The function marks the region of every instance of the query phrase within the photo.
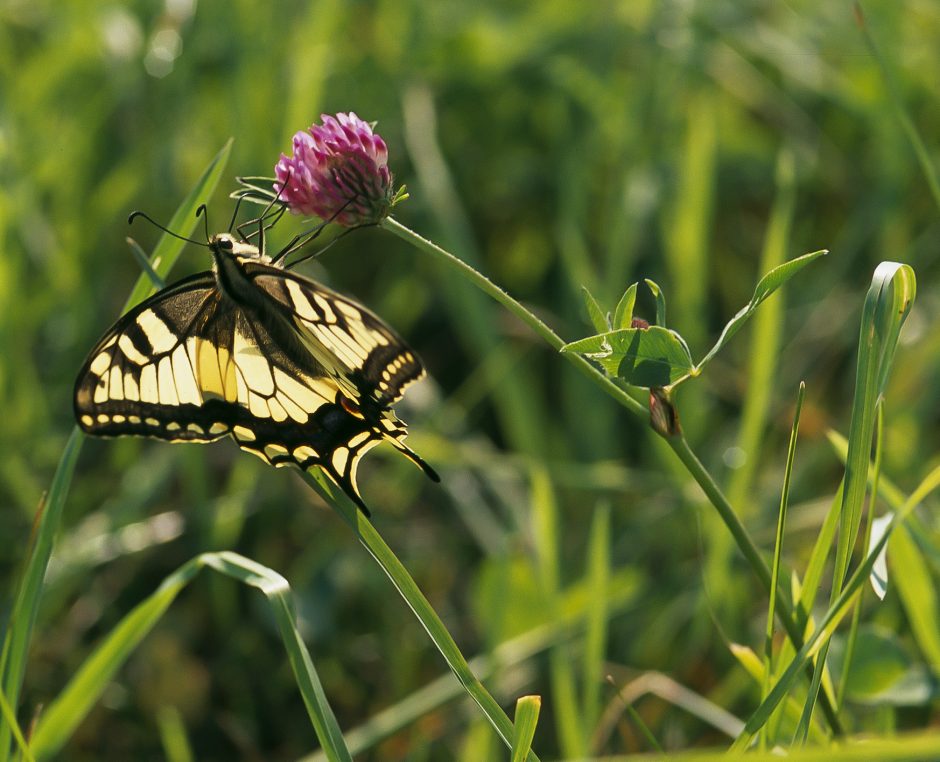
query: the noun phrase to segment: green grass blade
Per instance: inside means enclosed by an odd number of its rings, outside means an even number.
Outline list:
[[[167,228],[180,235],[188,237],[194,232],[197,223],[196,211],[200,205],[208,203],[226,166],[233,142],[230,138],[208,165],[190,192],[177,209],[167,224]],[[158,241],[149,260],[153,275],[165,280],[186,243],[164,232]],[[143,272],[138,279],[125,305],[124,311],[141,301],[154,291],[154,286],[151,273]]]
[[[825,568],[826,561],[835,538],[844,488],[844,483],[840,483],[814,545],[807,568],[801,584],[799,607],[797,614],[801,619],[801,623],[805,626],[814,605]]]
[[[475,675],[450,634],[407,570],[398,559],[372,524],[340,490],[330,483],[317,469],[317,473],[303,472],[302,477],[315,491],[324,496],[353,530],[361,543],[383,570],[413,612],[452,671],[467,693],[478,705],[507,748],[511,748],[514,730],[512,722],[497,702]],[[528,757],[529,762],[538,762],[538,757],[531,751]]]
[[[846,576],[851,553],[856,542],[867,484],[877,401],[884,391],[901,328],[911,308],[916,292],[915,273],[909,266],[891,262],[883,262],[877,267],[864,304],[860,332],[856,385],[849,431],[845,487],[840,515],[839,537],[836,552],[833,595],[837,595]]]
[[[611,571],[610,564],[610,506],[605,503],[598,506],[594,512],[587,551],[588,565],[586,576],[588,586],[589,604],[586,611],[586,630],[584,652],[583,687],[583,714],[585,728],[594,728],[600,715],[601,691],[605,684],[604,667],[607,645],[607,624],[609,617],[608,602]]]
[[[514,735],[511,753],[511,762],[524,762],[529,754],[537,725],[541,706],[541,697],[536,695],[530,695],[517,699],[514,724]]]
[[[61,457],[50,488],[38,517],[32,546],[28,555],[25,573],[18,587],[5,636],[2,657],[3,693],[9,706],[16,709],[24,676],[28,649],[41,597],[43,580],[59,526],[63,509],[83,439],[81,432],[74,427]],[[0,729],[0,758],[7,759],[10,740],[10,727],[5,724]]]
[[[57,754],[97,701],[115,673],[159,620],[178,594],[199,571],[201,564],[198,557],[185,564],[165,579],[156,592],[126,615],[82,665],[67,685],[43,713],[36,727],[30,745],[37,759],[47,759]]]
[[[268,598],[297,681],[317,735],[330,762],[352,762],[336,720],[324,695],[308,652],[297,629],[288,584],[282,576],[264,566],[231,552],[203,554],[189,561],[165,579],[157,591],[131,611],[105,639],[85,662],[40,719],[30,745],[37,759],[49,758],[59,751],[94,705],[117,671],[161,618],[181,590],[206,566],[258,589]]]
[[[569,587],[564,593],[563,614],[560,619],[539,625],[499,645],[490,652],[473,657],[469,662],[472,672],[483,679],[498,675],[537,656],[562,640],[578,636],[593,603],[590,599],[589,584],[583,581]],[[394,734],[415,723],[422,717],[467,694],[452,672],[448,672],[410,694],[400,702],[382,710],[359,726],[347,731],[344,735],[348,747],[354,755],[363,753]],[[634,600],[637,593],[637,575],[630,566],[616,570],[611,576],[609,587],[610,592],[606,607],[610,617],[623,613]],[[320,752],[304,756],[300,762],[325,762],[325,756]]]
[[[877,406],[876,425],[876,440],[875,463],[871,480],[871,494],[868,504],[868,517],[862,547],[869,549],[872,543],[872,532],[875,525],[874,511],[877,504],[883,449],[884,415],[884,406],[880,400]],[[861,615],[861,594],[854,609],[845,648],[840,680],[836,697],[836,706],[842,708],[851,672],[851,666],[857,640]],[[881,557],[877,559],[870,579],[877,592],[879,566],[884,566],[884,573],[880,578],[887,584],[887,569],[884,559],[885,552],[883,551]],[[884,599],[884,590],[878,594],[880,599]]]
[[[6,725],[11,731],[18,748],[26,762],[33,762],[34,758],[30,750],[11,706],[2,693],[0,693],[0,713]]]
[[[689,339],[693,346],[701,346],[705,330],[701,316],[706,312],[706,297],[709,278],[709,229],[714,201],[714,190],[717,182],[716,167],[718,152],[718,110],[716,101],[701,90],[693,93],[686,112],[687,121],[674,207],[666,212],[664,221],[665,261],[668,267],[670,288],[676,324]],[[657,325],[666,325],[657,318]]]
[[[770,676],[773,672],[773,640],[776,611],[776,599],[779,583],[780,569],[791,481],[801,414],[805,393],[805,383],[801,382],[799,388],[789,444],[783,486],[778,514],[778,519],[771,572],[771,581],[765,638],[763,682],[761,694],[765,699],[769,691]]]
[[[875,737],[869,733],[850,738],[838,744],[828,744],[801,749],[787,749],[782,753],[778,750],[765,753],[749,753],[744,759],[755,762],[777,762],[782,759],[791,762],[921,762],[940,758],[940,737],[934,730],[912,734],[905,734],[892,737]],[[726,750],[696,750],[682,752],[669,752],[668,762],[728,762],[730,756]],[[658,758],[645,754],[617,756],[615,762],[650,762]],[[610,758],[608,762],[614,762],[614,758]]]
[[[164,752],[167,762],[195,762],[195,758],[187,737],[185,727],[179,711],[175,706],[167,705],[158,712],[157,719],[159,729]]]
[[[222,552],[204,555],[204,564],[262,592],[268,600],[277,623],[292,669],[318,737],[330,761],[351,762],[351,757],[346,747],[341,731],[323,690],[308,650],[298,630],[288,582],[284,577],[263,565],[232,552]]]
[[[560,579],[558,531],[558,509],[549,475],[543,467],[533,467],[532,472],[532,531],[537,559],[538,575],[542,591],[554,618],[560,617]],[[553,647],[549,655],[551,692],[557,733],[563,755],[573,758],[583,756],[588,748],[576,689],[573,664],[567,643],[559,643]]]
[[[166,284],[165,280],[153,269],[149,258],[139,244],[132,237],[126,237],[126,241],[135,259],[143,272],[150,280],[153,287],[158,290],[164,288]]]
[[[775,685],[768,696],[746,722],[744,730],[732,746],[733,751],[743,751],[766,722],[775,708],[786,695],[800,672],[828,641],[840,623],[850,610],[855,598],[866,583],[879,554],[886,545],[896,528],[903,524],[912,511],[933,491],[940,487],[940,467],[936,467],[921,483],[895,515],[882,536],[872,547],[861,564],[854,571],[838,596],[832,603],[813,634],[806,641]]]
[[[25,669],[25,659],[41,594],[42,582],[61,519],[62,510],[82,441],[82,434],[76,427],[71,434],[58,466],[38,523],[33,551],[29,556],[22,584],[18,588],[0,659],[0,671],[3,681],[3,691],[11,706],[16,707]],[[171,218],[168,228],[187,236],[196,224],[195,212],[200,204],[207,202],[220,177],[228,158],[232,143],[230,139],[212,160],[190,193]],[[165,279],[185,243],[164,233],[161,237],[150,260],[151,274],[142,272],[125,305],[125,310],[142,299],[153,290],[152,275]],[[9,729],[3,725],[0,729],[0,761],[6,760],[9,746]]]

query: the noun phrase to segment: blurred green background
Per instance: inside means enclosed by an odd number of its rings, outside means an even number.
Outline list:
[[[351,110],[379,125],[396,177],[412,195],[395,213],[406,224],[476,265],[571,341],[591,333],[579,291],[586,284],[609,309],[629,283],[651,277],[666,290],[670,320],[699,358],[753,291],[771,218],[792,220],[782,235],[787,258],[824,247],[833,252],[787,286],[777,346],[749,348],[750,327],[679,400],[689,442],[725,486],[762,547],[771,548],[793,400],[801,378],[808,384],[785,562],[801,570],[841,471],[823,432],[847,427],[861,302],[875,266],[883,258],[910,263],[918,273],[918,301],[903,337],[887,405],[886,474],[908,489],[936,462],[940,331],[936,327],[939,210],[848,2],[699,1],[377,2],[38,2],[0,4],[0,451],[0,617],[7,611],[35,512],[73,424],[70,397],[75,373],[94,340],[114,321],[139,271],[123,239],[130,234],[149,250],[158,231],[125,220],[134,208],[166,221],[226,139],[235,137],[233,153],[208,215],[215,229],[227,225],[235,174],[269,174],[292,134],[325,113]],[[611,607],[604,668],[618,684],[655,669],[741,717],[754,707],[758,691],[728,651],[727,641],[758,645],[767,601],[696,489],[646,427],[597,391],[501,309],[388,233],[372,229],[349,235],[303,271],[367,303],[400,331],[424,359],[431,376],[399,406],[413,446],[442,472],[440,488],[386,447],[367,458],[359,479],[379,530],[412,573],[467,655],[482,654],[559,616],[558,591],[576,593],[589,565],[588,538],[595,511],[611,511]],[[412,615],[342,522],[291,473],[267,468],[227,443],[201,447],[124,440],[85,442],[29,661],[21,720],[54,697],[97,640],[178,565],[204,550],[233,549],[283,573],[295,589],[302,626],[329,698],[345,730],[402,701],[447,670]],[[160,758],[168,715],[181,719],[197,759],[297,760],[317,746],[273,624],[256,593],[205,575],[186,591],[116,680],[61,758],[73,760]],[[936,162],[940,117],[940,3],[900,0],[864,8],[899,96]],[[359,757],[371,760],[503,759],[467,700],[439,707]],[[509,706],[521,692],[544,695],[535,748],[547,759],[564,750],[552,650],[504,665],[488,684]],[[649,749],[602,675],[577,677],[597,700],[584,714],[598,754]],[[660,741],[672,748],[725,742],[718,730],[668,701],[648,697],[637,707]],[[899,602],[892,594],[863,615],[909,666],[923,660]],[[931,694],[913,707],[859,709],[855,729],[922,726],[934,719]],[[770,354],[766,413],[755,436],[742,441],[741,411],[755,393],[751,362]],[[925,517],[918,538],[936,575],[939,556],[936,523]],[[206,268],[205,252],[190,246],[174,275]],[[565,643],[574,665],[587,647],[580,628]],[[638,312],[652,318],[653,302],[642,289]],[[554,540],[531,517],[553,516]]]

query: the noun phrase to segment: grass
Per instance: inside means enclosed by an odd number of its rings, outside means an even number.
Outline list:
[[[0,527],[2,658],[0,756],[73,759],[208,758],[441,760],[598,758],[655,751],[708,759],[756,737],[801,759],[919,759],[937,756],[935,682],[940,639],[936,505],[937,312],[935,91],[940,13],[924,2],[865,6],[861,28],[849,8],[807,3],[634,3],[585,7],[573,18],[569,4],[286,4],[267,14],[243,2],[159,11],[144,5],[8,4],[0,13],[0,66],[5,74],[1,113],[0,393],[6,407],[0,433]],[[431,376],[399,405],[414,447],[443,474],[439,488],[380,447],[361,470],[372,523],[288,472],[269,469],[225,445],[175,447],[133,440],[79,441],[71,421],[71,386],[84,354],[124,305],[153,289],[137,255],[157,251],[153,270],[168,281],[206,266],[203,253],[124,222],[135,208],[185,234],[196,196],[208,199],[211,228],[227,224],[235,175],[267,175],[292,134],[321,113],[351,109],[377,124],[410,197],[381,228],[348,235],[304,270],[381,313],[423,357]],[[629,312],[680,332],[689,354],[677,389],[657,404],[677,411],[683,435],[659,436],[649,428],[648,395],[577,352],[556,351],[601,330],[608,310],[618,329]],[[223,575],[195,575],[168,600],[165,581],[208,564],[249,584],[286,580],[273,604]],[[772,294],[754,291],[760,277],[800,255],[827,249],[830,255],[807,262]],[[161,609],[104,669],[96,667],[148,604]],[[885,600],[868,593],[879,545],[888,549]],[[806,383],[792,468],[787,460],[795,388]],[[287,220],[275,232],[275,246],[301,223]],[[783,486],[788,485],[786,524],[778,524]],[[777,621],[766,661],[768,610]],[[595,296],[590,316],[580,289]]]

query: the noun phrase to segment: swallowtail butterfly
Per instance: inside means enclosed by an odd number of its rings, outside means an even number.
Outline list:
[[[208,244],[213,260],[212,270],[195,274],[161,290],[123,315],[93,348],[79,373],[74,392],[74,410],[82,430],[96,436],[144,435],[172,442],[210,442],[230,435],[239,446],[275,466],[320,467],[368,515],[355,478],[361,457],[371,448],[385,440],[411,459],[434,481],[440,480],[432,468],[404,444],[407,428],[390,409],[409,385],[425,375],[421,361],[394,331],[366,307],[280,265],[286,250],[271,259],[263,253],[263,229],[260,247],[226,232],[209,237]]]

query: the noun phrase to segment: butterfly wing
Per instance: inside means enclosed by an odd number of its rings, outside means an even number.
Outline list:
[[[236,398],[232,363],[220,360],[230,353],[233,314],[220,310],[221,298],[210,272],[195,275],[159,292],[127,312],[101,340],[88,356],[75,384],[74,405],[76,418],[83,431],[100,436],[141,435],[172,441],[212,442],[229,432],[231,426],[222,419],[209,420],[208,412],[221,405],[204,406],[208,400],[218,399],[232,403]],[[209,369],[209,358],[204,350],[211,346],[217,359],[214,377],[205,372],[201,381],[193,368]]]

